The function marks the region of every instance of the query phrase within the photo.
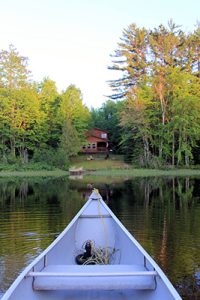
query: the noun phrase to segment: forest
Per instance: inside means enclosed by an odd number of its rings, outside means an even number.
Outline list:
[[[166,27],[161,25],[157,28],[151,29],[139,28],[135,23],[124,29],[116,50],[111,56],[111,65],[107,67],[118,74],[118,79],[109,82],[114,93],[98,109],[88,108],[83,102],[81,90],[72,84],[63,91],[58,92],[55,82],[46,76],[40,83],[32,80],[27,57],[21,56],[14,45],[10,45],[8,50],[0,50],[0,165],[4,168],[9,165],[15,165],[44,164],[65,169],[68,165],[71,158],[79,154],[80,148],[85,142],[85,132],[90,128],[95,127],[108,131],[111,148],[114,154],[123,154],[125,161],[141,167],[159,168],[165,166],[190,166],[200,164],[200,25],[196,26],[193,32],[187,33],[183,32],[171,19]]]

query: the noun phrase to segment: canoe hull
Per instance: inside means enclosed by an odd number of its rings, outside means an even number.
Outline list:
[[[4,295],[2,300],[20,300],[24,299],[35,300],[63,300],[72,299],[76,300],[85,299],[116,299],[114,300],[128,299],[155,300],[153,299],[171,300],[175,299],[180,300],[181,298],[165,275],[159,267],[121,223],[103,201],[101,197],[98,193],[94,192],[90,197],[88,201],[65,229],[51,245],[23,271]],[[114,254],[107,265],[87,265],[77,266],[75,258],[80,251],[87,240],[93,241],[95,245],[104,249],[112,249]]]

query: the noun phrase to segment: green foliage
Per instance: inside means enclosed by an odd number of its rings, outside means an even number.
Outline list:
[[[27,68],[28,60],[26,57],[20,56],[16,49],[13,45],[9,45],[9,51],[4,50],[0,51],[0,85],[1,89],[2,87],[6,88],[10,90],[23,88],[27,86],[30,73],[30,72]]]
[[[32,161],[36,164],[40,165],[41,164],[48,165],[49,167],[50,168],[55,167],[66,170],[68,169],[68,165],[69,163],[67,159],[66,161],[63,151],[60,150],[62,149],[47,148],[49,149],[39,149],[34,152],[33,160]]]
[[[70,120],[71,124],[75,129],[78,135],[78,137],[84,141],[84,133],[88,128],[88,126],[90,122],[90,114],[88,109],[82,102],[82,98],[81,91],[74,86],[75,85],[70,85],[65,92],[62,93],[61,98],[61,113],[63,121],[63,122],[66,126],[65,120]]]
[[[123,109],[123,102],[121,101],[116,102],[109,100],[108,100],[98,109],[91,108],[91,113],[92,122],[91,126],[94,127],[99,128],[99,129],[108,131],[109,136],[109,140],[110,146],[114,153],[120,153],[121,149],[120,148],[121,133],[120,122],[120,113]]]
[[[77,131],[75,127],[73,126],[71,121],[70,119],[66,119],[65,123],[64,123],[62,135],[61,139],[60,148],[64,153],[66,163],[69,159],[70,158],[77,155],[80,150],[82,144]]]
[[[83,103],[81,91],[75,85],[71,85],[59,95],[55,82],[48,78],[39,83],[30,82],[30,72],[28,68],[28,59],[18,53],[14,46],[10,45],[9,50],[0,50],[0,163],[25,168],[32,161],[39,164],[48,164],[52,166],[67,169],[71,158],[77,155],[85,140],[85,131],[93,127],[108,131],[111,148],[115,153],[123,153],[126,161],[133,162],[142,166],[155,168],[164,165],[182,165],[189,166],[195,158],[199,163],[200,119],[200,97],[199,52],[200,30],[199,26],[191,33],[186,34],[171,20],[166,28],[163,24],[152,30],[140,28],[133,24],[123,31],[123,35],[113,58],[113,64],[110,69],[122,72],[122,77],[110,83],[114,93],[110,99],[122,99],[116,102],[109,100],[104,103],[101,108],[89,110]]]
[[[120,79],[115,80],[110,84],[115,93],[111,98],[124,98],[124,108],[120,115],[120,121],[122,137],[121,142],[123,146],[128,149],[129,156],[141,162],[142,166],[159,166],[163,164],[182,165],[188,166],[192,161],[193,157],[193,150],[200,139],[199,121],[200,111],[200,100],[199,53],[198,49],[199,41],[199,27],[192,33],[186,34],[170,20],[167,28],[161,25],[153,30],[140,29],[134,24],[130,25],[127,29],[123,31],[123,35],[114,56],[113,65],[111,69],[122,71],[123,75]],[[143,150],[142,158],[137,146],[141,143]],[[131,145],[127,145],[129,140],[132,141]]]
[[[16,49],[11,45],[8,51],[4,50],[0,51],[0,163],[11,165],[15,169],[28,168],[28,162],[31,167],[31,160],[39,166],[44,164],[46,169],[46,165],[67,169],[70,157],[77,154],[85,138],[84,132],[88,127],[90,120],[90,113],[86,106],[82,104],[82,98],[81,91],[71,84],[62,95],[58,93],[55,82],[48,78],[39,83],[29,83],[28,59],[19,55]]]
[[[37,86],[38,95],[40,103],[41,119],[41,128],[40,126],[41,133],[41,137],[40,141],[43,143],[47,144],[51,147],[57,148],[60,142],[60,138],[62,130],[62,118],[60,114],[60,108],[61,98],[59,94],[58,93],[55,82],[49,79],[50,78],[46,78]]]
[[[44,170],[49,171],[55,170],[55,167],[44,162],[37,163],[21,164],[20,163],[8,164],[1,164],[0,162],[0,171],[34,171]]]

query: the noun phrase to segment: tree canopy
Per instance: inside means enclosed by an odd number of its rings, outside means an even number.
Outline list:
[[[44,78],[42,82],[37,83],[30,80],[30,72],[28,69],[28,59],[19,55],[16,49],[11,45],[8,51],[4,50],[0,51],[0,152],[1,161],[8,162],[15,162],[20,160],[23,163],[27,162],[30,157],[37,161],[52,160],[52,157],[59,157],[54,152],[64,148],[66,154],[63,159],[63,164],[68,160],[70,156],[75,155],[79,152],[81,143],[84,139],[84,132],[88,127],[90,115],[88,108],[83,104],[82,100],[81,91],[73,85],[68,87],[65,92],[59,93],[56,86],[55,82],[48,78]]]
[[[136,149],[144,150],[139,152],[137,157],[143,165],[150,165],[154,161],[160,164],[164,163],[189,165],[192,161],[193,155],[193,150],[200,138],[199,122],[200,110],[199,102],[200,70],[200,58],[199,54],[200,30],[199,25],[194,32],[186,34],[170,20],[168,27],[161,25],[157,28],[150,30],[143,28],[138,28],[135,24],[131,24],[128,28],[124,30],[121,40],[113,57],[113,64],[109,69],[121,71],[124,76],[109,83],[115,93],[110,97],[114,99],[122,98],[124,101],[124,110],[120,116],[120,122],[122,129],[123,142],[125,145],[128,140],[132,139],[134,145],[130,155],[135,158]]]
[[[72,84],[63,91],[58,92],[55,82],[47,77],[38,83],[31,80],[31,73],[28,67],[28,58],[20,55],[14,46],[10,45],[8,50],[0,50],[0,161],[11,163],[19,162],[24,164],[30,160],[51,162],[62,167],[68,162],[71,157],[78,154],[81,147],[85,141],[85,132],[92,127],[108,131],[110,146],[114,153],[122,153],[129,162],[135,162],[143,166],[158,167],[165,165],[189,165],[196,162],[200,162],[200,154],[199,150],[200,140],[200,55],[199,47],[200,43],[200,28],[198,24],[192,33],[184,33],[171,19],[168,26],[161,25],[153,29],[140,28],[135,24],[131,24],[123,32],[117,49],[112,56],[112,64],[109,69],[119,72],[123,75],[109,83],[113,90],[113,95],[99,108],[89,110],[83,102],[81,90]]]

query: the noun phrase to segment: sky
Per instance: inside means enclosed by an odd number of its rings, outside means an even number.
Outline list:
[[[112,65],[112,59],[110,55],[117,49],[117,45],[121,38],[123,29],[126,29],[130,24],[134,23],[139,27],[144,27],[147,29],[153,29],[161,24],[166,25],[171,18],[178,25],[182,25],[182,30],[186,32],[194,31],[197,21],[200,21],[200,0],[5,0],[0,0],[0,50],[8,50],[9,45],[12,44],[16,47],[20,55],[28,57],[29,61],[29,69],[31,70],[33,79],[38,82],[43,80],[43,78],[48,77],[55,82],[59,92],[64,91],[71,83],[81,90],[83,97],[83,103],[89,107],[99,108],[108,98],[106,97],[112,94],[112,90],[109,88],[108,81],[118,78],[121,75],[107,68]]]

